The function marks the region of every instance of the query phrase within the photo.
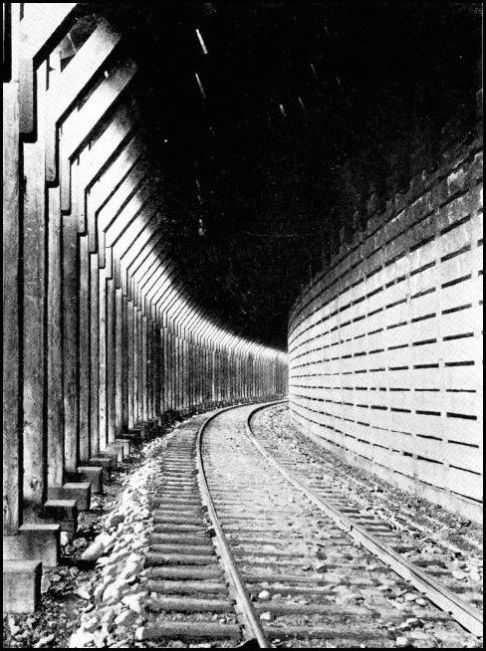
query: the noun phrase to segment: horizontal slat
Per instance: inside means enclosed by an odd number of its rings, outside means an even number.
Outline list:
[[[482,500],[483,494],[482,477],[463,471],[452,468],[449,468],[447,475],[447,484],[450,490],[460,494],[465,495],[477,500]]]

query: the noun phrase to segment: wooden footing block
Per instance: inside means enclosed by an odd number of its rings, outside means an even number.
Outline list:
[[[123,446],[114,441],[114,442],[110,443],[104,452],[104,454],[108,454],[112,456],[116,457],[117,465],[123,462],[124,456]]]
[[[48,498],[56,500],[61,499],[76,500],[78,511],[87,511],[90,507],[91,485],[89,482],[70,482],[65,484],[61,487],[49,487],[48,492]]]
[[[44,518],[48,521],[59,524],[62,531],[67,532],[71,537],[75,533],[77,526],[78,509],[75,500],[61,499],[49,499],[44,503],[43,510]]]
[[[103,494],[103,468],[99,466],[92,466],[84,465],[84,461],[82,466],[78,466],[76,473],[66,473],[66,479],[70,482],[86,482],[90,484],[91,488],[91,493],[96,494]]]
[[[123,438],[117,438],[115,442],[115,444],[121,448],[123,452],[123,458],[125,458],[129,457],[132,449],[131,443],[130,441]]]
[[[15,614],[28,613],[33,613],[36,609],[40,601],[41,587],[42,565],[41,561],[10,561],[8,560],[3,562],[3,612]]]
[[[55,567],[58,563],[60,552],[60,533],[61,529],[59,524],[53,524],[33,523],[31,524],[25,524],[20,527],[18,533],[14,535],[3,536],[3,559],[9,561],[41,561],[44,567]]]

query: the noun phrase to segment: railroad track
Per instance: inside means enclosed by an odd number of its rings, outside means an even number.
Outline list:
[[[149,620],[140,638],[149,646],[178,647],[188,645],[234,647],[252,639],[255,647],[318,647],[322,646],[386,648],[390,646],[426,646],[432,629],[445,640],[464,639],[470,647],[475,641],[460,629],[448,613],[440,611],[412,589],[410,584],[383,563],[376,549],[366,549],[361,540],[356,541],[357,525],[347,529],[327,506],[266,451],[252,435],[249,423],[256,406],[223,409],[207,419],[194,419],[169,438],[161,464],[160,480],[152,487],[154,527],[146,563],[149,572],[147,609]],[[388,598],[390,589],[406,596],[405,605],[399,609],[393,607]]]

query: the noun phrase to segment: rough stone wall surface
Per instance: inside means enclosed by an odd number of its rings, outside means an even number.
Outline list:
[[[413,180],[407,193],[395,196],[381,212],[371,212],[365,231],[355,233],[351,242],[345,242],[326,268],[305,287],[292,308],[289,325],[289,395],[291,412],[301,430],[320,437],[323,444],[342,451],[349,459],[368,465],[386,478],[460,512],[476,514],[482,499],[482,184],[482,141],[479,135],[449,151],[441,168],[432,175],[423,174]]]

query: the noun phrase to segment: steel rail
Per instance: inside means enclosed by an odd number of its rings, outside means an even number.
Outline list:
[[[385,563],[400,576],[408,581],[438,607],[449,614],[464,628],[478,637],[482,635],[483,627],[483,618],[481,613],[460,599],[450,591],[432,579],[418,567],[400,557],[399,554],[382,542],[379,538],[368,532],[365,528],[354,522],[346,515],[320,497],[317,493],[291,474],[258,442],[251,428],[251,420],[256,413],[273,405],[265,404],[257,407],[248,415],[246,423],[246,435],[264,458],[288,481],[303,493],[320,509],[333,519],[339,527],[349,533],[355,540]],[[284,400],[274,404],[281,404],[288,401]]]
[[[202,454],[202,440],[204,432],[208,425],[216,418],[227,411],[244,405],[225,407],[211,415],[203,422],[198,431],[196,443],[196,460],[199,486],[203,502],[207,508],[208,514],[217,539],[223,565],[235,595],[237,605],[242,615],[249,637],[257,640],[260,648],[271,648],[262,627],[236,563],[228,542],[221,526],[210,492],[206,477]]]

